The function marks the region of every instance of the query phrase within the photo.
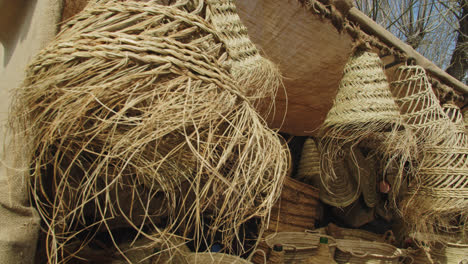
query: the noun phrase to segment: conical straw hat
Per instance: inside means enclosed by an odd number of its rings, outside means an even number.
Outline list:
[[[399,111],[390,91],[386,76],[383,70],[382,63],[377,54],[369,52],[358,52],[352,56],[345,66],[344,72],[334,104],[331,110],[330,110],[324,123],[324,127],[341,127],[349,124],[351,133],[353,128],[364,123],[382,123],[393,124],[399,120]]]
[[[321,162],[322,178],[337,178],[333,163],[345,144],[354,145],[379,133],[378,143],[385,162],[389,162],[397,157],[404,163],[410,156],[410,144],[402,144],[399,135],[403,127],[398,107],[391,93],[387,79],[380,59],[377,54],[365,51],[357,51],[349,60],[345,66],[343,76],[334,103],[325,120],[321,130],[323,135],[321,149]],[[351,149],[351,157],[354,157],[353,150]],[[401,172],[398,178],[402,177]]]

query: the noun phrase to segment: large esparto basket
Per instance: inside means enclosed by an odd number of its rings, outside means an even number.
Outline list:
[[[248,261],[237,256],[220,253],[214,253],[206,252],[204,253],[192,253],[185,256],[185,259],[188,263],[193,264],[191,263],[198,264],[196,263],[203,264],[232,264],[230,263],[237,264],[250,264],[252,263]]]
[[[310,185],[298,181],[290,177],[286,177],[280,198],[273,207],[271,212],[270,223],[266,234],[273,232],[298,231],[300,232],[309,229],[314,229],[316,221],[320,219],[322,215],[322,205],[318,198],[319,194],[318,189]]]
[[[219,34],[205,18],[202,13],[209,9],[204,1],[177,1],[176,5],[162,4],[174,1],[124,1],[102,0],[88,5],[82,12],[62,26],[62,31],[52,43],[39,53],[29,66],[24,84],[18,89],[10,118],[17,141],[30,146],[31,181],[32,197],[47,227],[49,256],[51,262],[67,262],[74,252],[65,252],[65,244],[78,241],[86,244],[98,227],[112,233],[111,220],[121,216],[129,228],[142,232],[143,222],[151,230],[158,230],[158,221],[164,221],[168,230],[184,237],[191,236],[191,230],[202,225],[200,219],[209,213],[228,246],[236,240],[239,226],[247,220],[258,216],[262,224],[279,195],[287,168],[289,154],[275,132],[267,128],[266,124],[251,105],[253,101],[230,72],[227,48],[219,38]],[[217,233],[213,228],[189,238],[202,243],[212,243],[210,233]],[[163,200],[162,210],[149,210],[151,198]],[[128,188],[132,199],[119,200],[122,187]],[[141,213],[132,211],[137,204],[146,210]],[[168,217],[161,220],[161,213]]]
[[[333,256],[335,252],[336,245],[333,237],[321,234],[305,232],[281,232],[277,233],[271,234],[264,239],[270,250],[276,245],[281,245],[285,252],[284,259],[284,263],[299,263],[302,261],[307,261],[307,263],[329,263],[333,262]]]
[[[389,244],[371,241],[344,239],[336,239],[337,247],[335,254],[335,261],[339,263],[360,264],[364,263],[369,264],[395,264],[400,263],[401,258],[406,256],[406,253],[399,249]]]

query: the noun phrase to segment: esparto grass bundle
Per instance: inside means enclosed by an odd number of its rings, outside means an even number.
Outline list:
[[[29,146],[32,200],[42,217],[47,234],[47,249],[49,262],[64,263],[77,255],[80,248],[70,251],[66,245],[77,242],[86,245],[98,231],[107,231],[118,248],[113,236],[114,221],[136,230],[139,236],[149,237],[144,230],[151,229],[163,238],[168,231],[193,240],[196,248],[213,243],[218,233],[228,252],[231,244],[243,240],[238,231],[241,225],[253,217],[261,217],[262,223],[268,219],[270,209],[278,197],[288,168],[289,153],[274,132],[268,129],[253,107],[250,98],[229,71],[230,57],[216,30],[199,14],[207,8],[204,1],[95,1],[65,25],[55,41],[37,55],[28,68],[26,81],[17,92],[11,114],[11,125],[19,143]],[[210,229],[203,229],[209,223]]]
[[[462,232],[466,227],[468,207],[468,140],[463,124],[462,116],[459,109],[453,105],[446,105],[445,110],[441,105],[433,93],[429,82],[423,69],[418,66],[405,66],[400,69],[400,79],[394,83],[394,88],[399,97],[398,99],[403,116],[414,132],[421,150],[420,164],[408,187],[408,193],[401,203],[403,216],[411,231],[431,235],[442,231],[449,232]]]
[[[392,185],[395,187],[391,190],[397,193],[402,180],[404,164],[410,159],[413,150],[409,131],[405,129],[396,103],[391,93],[381,60],[376,53],[364,51],[356,51],[350,58],[345,66],[343,76],[334,103],[321,128],[323,136],[320,148],[321,152],[321,168],[323,181],[326,186],[326,180],[339,178],[335,171],[334,161],[338,158],[340,153],[346,145],[350,146],[350,156],[356,166],[357,162],[354,151],[362,140],[374,137],[380,140],[378,152],[382,154],[384,162],[384,170],[389,163],[400,163],[398,175]],[[358,171],[358,186],[362,185]],[[377,133],[380,137],[375,137]]]

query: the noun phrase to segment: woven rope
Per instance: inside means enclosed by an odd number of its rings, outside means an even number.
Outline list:
[[[337,179],[333,163],[345,144],[352,144],[351,155],[353,162],[357,165],[354,153],[354,147],[360,142],[377,134],[381,136],[373,138],[383,141],[377,143],[380,147],[379,152],[383,154],[384,163],[392,163],[396,161],[401,165],[411,158],[412,145],[406,129],[404,129],[397,105],[393,99],[381,61],[377,54],[360,51],[356,51],[345,65],[343,78],[340,83],[339,89],[332,108],[327,115],[322,128],[323,137],[321,147],[321,162],[322,178],[329,179]],[[401,182],[403,175],[403,170],[400,168],[397,179]],[[396,183],[393,191],[397,192],[400,184]]]
[[[463,121],[459,109],[453,105],[446,105],[443,109],[433,93],[423,69],[416,66],[405,66],[400,69],[400,79],[393,84],[394,91],[398,96],[398,103],[405,119],[411,127],[418,140],[422,155],[418,171],[415,177],[411,180],[407,196],[402,203],[403,215],[413,231],[429,234],[447,229],[453,230],[463,228],[458,225],[466,221],[468,209],[468,152],[467,137],[463,127]],[[459,223],[454,222],[454,219],[461,219]]]
[[[228,71],[230,57],[225,54],[226,46],[218,39],[216,30],[202,18],[185,10],[198,10],[200,6],[188,1],[185,7],[159,5],[154,2],[114,1],[100,1],[88,7],[64,26],[56,41],[40,52],[28,68],[26,81],[17,93],[11,116],[11,125],[18,137],[17,142],[30,145],[32,198],[44,221],[48,234],[48,256],[51,263],[65,263],[74,252],[67,252],[66,245],[81,238],[77,236],[95,230],[106,230],[112,235],[112,221],[118,218],[141,234],[144,226],[156,231],[162,220],[168,231],[187,237],[193,231],[196,247],[213,242],[217,229],[221,230],[225,246],[235,242],[240,224],[253,217],[260,217],[262,222],[268,218],[269,211],[278,197],[288,165],[288,153],[274,132],[268,129],[256,113],[249,100]],[[202,233],[204,213],[210,213],[212,228]],[[123,189],[130,193],[130,199],[121,199]],[[136,207],[143,208],[143,213],[135,212]]]

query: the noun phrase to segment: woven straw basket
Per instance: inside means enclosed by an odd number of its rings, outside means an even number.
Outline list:
[[[328,234],[338,239],[360,240],[380,242],[389,242],[395,239],[393,233],[389,232],[383,235],[381,235],[364,230],[358,229],[354,229],[344,228],[337,226],[333,224],[329,224],[327,228]]]
[[[315,228],[315,222],[321,218],[322,212],[322,206],[318,198],[319,192],[316,188],[298,181],[290,177],[286,177],[279,201],[274,205],[271,212],[270,223],[266,235],[272,232],[295,231],[302,231]]]
[[[411,128],[417,139],[421,153],[417,174],[412,178],[408,187],[408,194],[401,203],[403,215],[411,230],[418,232],[433,234],[445,229],[455,229],[460,227],[453,220],[459,217],[466,220],[468,209],[468,150],[467,139],[460,110],[454,104],[447,104],[442,108],[434,93],[424,70],[418,66],[402,66],[400,70],[399,80],[392,84],[403,117]]]
[[[360,264],[364,263],[371,264],[393,264],[400,263],[400,258],[407,256],[403,251],[389,244],[384,243],[367,241],[361,240],[341,239],[337,239],[337,249],[335,255],[335,260],[337,263],[341,263]]]
[[[307,263],[332,263],[336,247],[334,238],[326,235],[306,232],[278,232],[280,233],[271,234],[266,237],[265,241],[271,251],[275,245],[282,245],[283,249],[285,252],[284,259],[284,263],[299,263],[302,261],[307,261]]]
[[[186,256],[185,257],[185,261],[186,259],[187,263],[192,263],[197,264],[195,263],[204,264],[232,264],[230,263],[239,264],[251,264],[251,262],[236,256],[220,253],[193,253]]]
[[[278,199],[288,166],[289,153],[274,131],[270,130],[251,104],[260,96],[247,94],[254,87],[262,87],[270,94],[273,87],[257,78],[255,83],[241,85],[238,78],[249,74],[240,70],[235,75],[230,66],[237,59],[229,55],[235,47],[228,46],[210,21],[223,5],[213,5],[223,2],[229,5],[229,12],[233,13],[232,1],[125,1],[101,0],[91,2],[82,12],[64,24],[56,40],[39,53],[29,66],[24,84],[17,92],[10,116],[16,140],[30,147],[31,189],[36,206],[48,228],[48,254],[51,262],[67,262],[68,254],[72,257],[74,252],[65,252],[65,244],[75,242],[86,244],[95,235],[82,233],[100,228],[113,233],[111,221],[116,218],[122,218],[127,227],[141,232],[144,223],[151,230],[159,230],[158,225],[164,220],[168,231],[199,242],[210,244],[216,230],[210,229],[205,232],[190,232],[196,228],[202,228],[202,219],[207,213],[222,233],[223,244],[231,245],[236,241],[239,227],[248,219],[259,217],[263,226],[274,202]],[[119,191],[127,187],[130,199],[120,199]],[[154,200],[162,200],[157,209],[148,203]],[[266,72],[251,71],[264,77]],[[137,207],[143,208],[143,212],[133,210]]]

